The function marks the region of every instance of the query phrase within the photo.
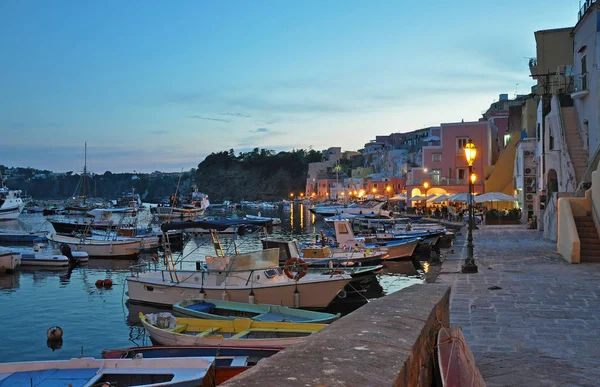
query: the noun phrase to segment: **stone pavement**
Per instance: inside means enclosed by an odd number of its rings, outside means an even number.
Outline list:
[[[451,285],[450,317],[452,325],[461,326],[487,386],[600,386],[600,264],[569,265],[556,252],[556,243],[543,240],[541,232],[521,226],[479,226],[479,230],[474,231],[475,258],[480,272],[476,274],[458,274],[466,256],[466,229],[458,239],[454,254],[448,255],[435,282]]]

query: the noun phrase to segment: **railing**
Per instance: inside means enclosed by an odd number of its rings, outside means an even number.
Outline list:
[[[413,179],[407,181],[407,185],[421,185],[426,181],[432,186],[464,186],[468,185],[468,179],[457,179],[444,177],[440,177],[439,180],[425,179]],[[474,185],[481,185],[485,182],[482,179],[475,181]]]
[[[592,5],[592,4],[596,3],[596,0],[585,0],[583,3],[583,4],[578,13],[578,20],[579,20],[584,16],[587,11]]]
[[[574,75],[573,78],[573,91],[575,92],[579,92],[583,91],[588,90],[587,73],[583,73],[583,74]]]

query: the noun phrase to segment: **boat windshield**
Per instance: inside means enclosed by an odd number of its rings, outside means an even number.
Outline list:
[[[275,268],[279,266],[279,248],[270,248],[272,249],[267,249],[221,257],[207,256],[206,261],[207,269],[215,271],[239,271],[262,270],[271,268]]]

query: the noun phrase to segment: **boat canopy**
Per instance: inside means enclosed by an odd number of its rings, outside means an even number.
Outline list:
[[[245,225],[251,225],[262,226],[264,227],[272,223],[272,219],[247,219],[244,218],[240,219],[222,219],[206,220],[182,222],[175,222],[163,223],[160,229],[164,232],[171,230],[184,230],[190,228],[197,228],[210,229],[218,231],[223,231],[230,227]]]

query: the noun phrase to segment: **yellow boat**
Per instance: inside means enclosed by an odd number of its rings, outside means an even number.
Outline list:
[[[191,318],[182,318],[176,317],[167,312],[155,314],[146,314],[140,313],[139,317],[147,333],[155,343],[170,346],[211,346],[234,347],[246,346],[268,348],[282,348],[295,343],[327,326],[326,324],[297,323],[281,322],[261,322],[243,318],[231,320],[214,320]]]

